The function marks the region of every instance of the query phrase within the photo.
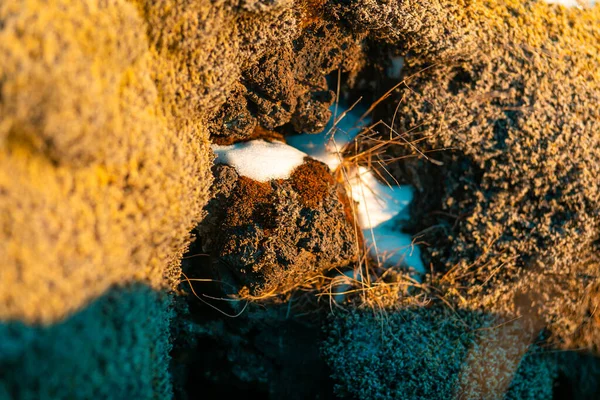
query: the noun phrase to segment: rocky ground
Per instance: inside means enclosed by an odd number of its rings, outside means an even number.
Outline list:
[[[600,7],[566,7],[535,0],[436,0],[419,2],[367,0],[181,0],[40,1],[0,1],[0,258],[0,398],[209,398],[256,395],[271,398],[449,399],[597,398],[600,388],[598,292],[600,260]],[[340,124],[346,110],[370,121],[355,139],[328,155],[340,158],[332,164],[306,156],[276,177],[262,178],[224,161],[224,149],[260,140],[281,149],[292,135],[314,135]],[[411,185],[412,203],[385,225],[410,238],[422,256],[422,271],[375,248],[374,224],[365,224],[351,181],[363,169],[381,186]],[[265,150],[248,158],[273,168]]]

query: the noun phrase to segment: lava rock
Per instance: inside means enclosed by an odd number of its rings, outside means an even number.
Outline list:
[[[244,176],[239,176],[233,167],[218,164],[213,169],[215,178],[213,197],[206,208],[208,215],[198,228],[199,236],[204,251],[213,255],[219,264],[228,268],[242,285],[246,286],[254,296],[283,292],[303,283],[306,279],[325,270],[346,265],[356,258],[356,238],[352,220],[349,201],[342,186],[336,182],[325,164],[308,158],[305,162],[294,170],[289,179],[258,182]]]

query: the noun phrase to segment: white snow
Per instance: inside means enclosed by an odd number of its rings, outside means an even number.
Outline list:
[[[216,163],[227,164],[235,168],[240,175],[245,176],[257,181],[264,182],[274,179],[285,179],[289,178],[294,169],[303,163],[306,153],[284,143],[276,142],[267,142],[263,140],[253,140],[253,141],[238,143],[227,146],[213,145],[212,147],[217,157]]]
[[[547,3],[552,4],[558,4],[562,5],[566,7],[589,7],[595,5],[596,1],[597,0],[545,0]]]
[[[258,140],[226,146],[213,145],[213,149],[217,156],[216,162],[234,166],[240,175],[263,182],[273,179],[287,179],[296,167],[302,164],[307,155],[327,164],[332,171],[339,167],[342,148],[351,142],[371,120],[367,118],[359,121],[365,110],[359,107],[347,112],[340,107],[337,111],[337,123],[334,129],[332,120],[322,133],[296,135],[287,138],[288,144]],[[351,188],[351,196],[358,203],[357,214],[359,224],[372,255],[378,258],[381,266],[405,266],[419,273],[425,273],[418,246],[413,245],[411,235],[401,232],[402,225],[409,217],[408,208],[413,196],[413,189],[410,185],[389,186],[379,181],[373,173],[363,166],[346,171]]]
[[[347,171],[353,200],[358,203],[357,214],[359,225],[363,231],[363,235],[372,255],[379,258],[380,264],[386,266],[398,266],[403,265],[420,273],[425,273],[425,268],[421,260],[419,246],[413,245],[411,235],[401,232],[402,220],[409,219],[408,208],[413,196],[413,188],[409,185],[389,186],[379,181],[374,174],[365,167]],[[305,152],[310,156],[324,162],[333,170],[339,167],[340,161],[339,151],[356,137],[364,127],[370,124],[370,119],[366,118],[359,122],[360,118],[364,112],[363,108],[356,107],[344,115],[332,130],[333,122],[329,124],[321,134],[305,134],[288,137],[289,144]],[[342,115],[345,110],[338,108],[338,115]],[[401,59],[396,63],[401,67]]]
[[[388,77],[394,79],[398,79],[401,77],[401,73],[404,63],[404,57],[399,56],[391,57],[391,61],[392,65],[388,68],[387,67],[386,73]]]
[[[355,270],[351,270],[341,273],[332,280],[332,292],[336,294],[333,296],[333,300],[339,304],[343,303],[346,297],[348,291],[352,290],[354,283],[363,281],[361,275]]]
[[[357,171],[351,174],[349,181],[351,186],[352,198],[359,203],[358,210],[358,217],[360,226],[364,229],[373,228],[397,216],[408,207],[411,201],[413,194],[412,189],[409,185],[393,186],[392,187],[380,182],[366,167],[359,167]]]
[[[360,120],[365,108],[357,107],[347,112],[333,105],[331,109],[334,115],[322,133],[287,136],[287,144],[258,140],[226,146],[212,145],[218,162],[234,166],[239,174],[261,182],[277,179],[287,179],[296,167],[302,164],[307,155],[327,164],[332,171],[340,166],[341,151],[344,146],[352,142],[362,129],[370,123],[370,119]],[[358,220],[364,236],[366,244],[382,266],[405,266],[419,273],[425,273],[425,267],[421,259],[419,247],[413,243],[411,235],[401,232],[403,222],[409,218],[408,207],[413,197],[413,189],[410,185],[389,186],[379,181],[371,171],[363,166],[347,172],[351,187],[351,196],[358,204]],[[548,3],[559,4],[568,7],[593,6],[597,0],[544,0]],[[404,61],[402,57],[394,57],[387,73],[390,78],[399,78]],[[339,297],[344,298],[342,292],[350,288],[350,275],[346,273],[335,291]]]
[[[404,233],[400,231],[401,223],[395,219],[381,224],[371,230],[369,229],[363,231],[365,242],[369,247],[372,254],[378,257],[379,265],[388,266],[404,266],[422,275],[426,270],[421,258],[420,248],[413,241],[411,235]]]
[[[358,216],[359,224],[363,230],[364,241],[374,256],[378,258],[381,265],[394,266],[399,266],[403,265],[419,273],[425,273],[425,268],[420,256],[420,249],[413,243],[411,235],[401,232],[402,222],[409,218],[408,207],[413,197],[413,189],[410,185],[390,186],[380,182],[366,167],[360,167],[350,178],[352,197],[358,204]]]
[[[360,122],[361,115],[366,111],[361,107],[356,106],[352,111],[343,114],[345,110],[338,107],[337,116],[333,115],[330,121],[322,132],[317,134],[304,134],[288,136],[286,139],[288,144],[304,152],[310,156],[328,165],[331,170],[335,170],[340,164],[340,157],[339,152],[344,146],[352,141],[360,132],[362,128],[370,124],[370,119],[366,118]],[[333,130],[333,120],[334,116],[338,121]],[[335,104],[330,109],[335,115]]]

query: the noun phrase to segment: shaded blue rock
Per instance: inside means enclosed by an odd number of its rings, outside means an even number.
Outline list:
[[[343,397],[367,399],[499,399],[552,399],[552,387],[556,371],[556,364],[548,357],[536,353],[537,346],[530,344],[533,338],[516,323],[500,325],[499,320],[487,315],[463,312],[456,314],[444,309],[430,308],[413,308],[382,315],[374,315],[374,311],[355,312],[332,319],[326,328],[327,337],[321,350],[333,371],[337,394]]]
[[[167,399],[172,397],[171,378],[168,370],[170,345],[169,322],[171,317],[170,298],[141,285],[129,288],[113,289],[76,314],[60,323],[44,327],[32,327],[19,322],[0,322],[0,399]]]

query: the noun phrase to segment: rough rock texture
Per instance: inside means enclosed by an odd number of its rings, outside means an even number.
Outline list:
[[[42,1],[5,1],[0,4],[0,167],[0,319],[10,326],[0,334],[2,344],[9,335],[23,362],[0,353],[0,366],[9,365],[15,370],[0,376],[1,386],[16,396],[78,397],[69,387],[56,389],[57,382],[68,379],[78,354],[53,349],[58,331],[64,338],[93,330],[110,345],[90,343],[89,363],[76,374],[89,384],[83,397],[95,397],[112,388],[126,397],[169,397],[161,388],[152,389],[150,375],[164,376],[167,350],[145,357],[146,341],[163,345],[169,341],[163,328],[168,324],[170,304],[153,294],[133,297],[118,291],[111,295],[106,309],[94,302],[114,287],[140,283],[157,292],[175,287],[180,280],[179,258],[189,242],[189,233],[202,217],[212,178],[210,171],[213,156],[209,148],[207,119],[220,108],[244,72],[277,43],[291,43],[307,11],[295,10],[291,1],[157,1],[94,0],[76,3],[60,0],[50,3]],[[48,366],[65,363],[66,372],[56,368],[39,387],[16,387],[42,380],[31,367],[38,360],[47,360]],[[120,346],[128,346],[137,368],[143,368],[149,375],[128,368]],[[133,319],[120,326],[121,308],[131,310]],[[138,324],[143,324],[149,335],[147,340],[138,334]],[[143,315],[157,314],[158,320],[145,320]],[[294,115],[318,115],[315,110]],[[132,391],[122,385],[130,379]],[[137,384],[147,386],[139,393]]]
[[[500,320],[483,314],[460,311],[456,314],[445,307],[405,309],[393,313],[378,315],[374,310],[358,311],[332,318],[326,329],[327,337],[323,346],[323,353],[337,381],[336,392],[341,397],[372,399],[445,399],[457,398],[474,399],[551,399],[553,381],[556,375],[556,365],[549,357],[536,354],[537,347],[530,344],[532,339],[518,323],[500,324]]]
[[[434,153],[444,166],[435,166],[423,159],[405,165],[405,171],[395,173],[409,178],[421,191],[413,208],[417,213],[415,231],[428,230],[421,239],[433,245],[424,251],[438,271],[446,274],[441,282],[455,302],[495,313],[521,315],[538,327],[547,326],[565,347],[597,349],[599,339],[591,334],[594,329],[595,288],[600,267],[598,240],[600,233],[600,113],[596,105],[600,88],[598,33],[600,10],[566,10],[538,2],[509,1],[473,5],[469,10],[480,16],[477,20],[478,49],[449,62],[430,64],[428,58],[409,57],[404,75],[413,77],[400,89],[388,111],[391,116],[401,98],[394,127],[401,132],[410,132],[411,140],[424,139],[420,150],[451,149]],[[395,157],[411,151],[407,146],[395,150]]]
[[[277,46],[257,57],[258,62],[243,69],[241,80],[229,94],[225,105],[214,114],[209,126],[213,141],[222,144],[249,139],[256,125],[271,130],[289,123],[289,129],[295,132],[317,133],[323,129],[331,116],[329,109],[335,98],[334,93],[329,88],[325,77],[331,72],[338,70],[355,74],[364,62],[361,45],[364,34],[355,35],[326,12],[326,7],[321,7],[317,4],[306,4],[308,9],[300,23],[303,28],[293,40],[288,37],[280,37]],[[301,2],[296,9],[303,10]]]
[[[0,50],[4,55],[0,63],[0,223],[3,227],[0,253],[3,264],[0,274],[0,318],[45,323],[56,321],[83,306],[113,285],[143,282],[157,289],[172,286],[174,282],[165,280],[170,265],[176,266],[180,252],[187,244],[191,228],[200,218],[211,180],[210,167],[212,157],[205,130],[175,129],[175,118],[166,111],[153,79],[155,63],[147,48],[143,22],[134,6],[124,1],[98,2],[69,6],[67,2],[48,7],[40,3],[4,2],[0,8]]]
[[[179,257],[189,241],[189,232],[201,217],[211,181],[210,168],[212,157],[205,128],[179,129],[182,125],[168,107],[169,99],[156,86],[157,59],[148,50],[144,22],[135,7],[125,0],[77,2],[7,1],[0,3],[0,154],[0,321],[0,397],[14,399],[109,398],[167,398],[172,394],[168,369],[170,302],[160,291],[173,288],[179,281]],[[134,282],[145,289],[129,288]]]
[[[1,322],[0,328],[0,399],[37,399],[42,400],[75,399],[169,399],[172,395],[172,383],[169,368],[169,353],[171,349],[169,326],[171,316],[169,296],[141,285],[123,289],[112,289],[93,301],[89,306],[57,324],[47,327],[33,327],[20,322]]]
[[[284,292],[303,282],[317,272],[336,267],[342,267],[354,260],[356,255],[355,231],[348,212],[348,201],[343,188],[334,180],[325,164],[308,158],[305,163],[296,168],[289,179],[260,182],[238,175],[234,168],[224,165],[216,165],[214,169],[215,180],[212,199],[207,206],[208,215],[198,227],[198,238],[202,243],[202,250],[214,256],[218,265],[225,265],[236,277],[241,285],[248,287],[251,295],[260,296]]]
[[[525,329],[541,330],[552,339],[547,345],[598,352],[598,270],[600,266],[600,186],[600,128],[596,104],[600,88],[598,34],[599,6],[592,10],[567,9],[532,1],[465,2],[463,9],[454,7],[448,2],[409,2],[359,1],[343,13],[354,30],[374,28],[374,43],[397,43],[408,64],[403,73],[408,85],[400,87],[379,117],[390,123],[394,115],[396,130],[417,141],[420,151],[447,149],[429,154],[444,165],[436,166],[405,145],[391,150],[390,157],[417,156],[417,160],[394,165],[389,168],[400,181],[412,183],[418,190],[413,209],[414,231],[425,244],[426,260],[440,276],[433,282],[449,303],[477,311],[459,311],[465,320],[486,326],[492,319],[479,313],[517,317]],[[455,351],[456,340],[448,345],[446,336],[436,341],[429,354],[424,345],[449,326],[438,319],[426,322],[438,314],[427,308],[418,312],[416,327],[402,311],[381,321],[382,328],[390,324],[397,340],[382,333],[384,343],[394,344],[373,356],[374,321],[358,322],[352,317],[336,322],[324,350],[338,382],[340,393],[361,398],[436,398],[451,398],[457,387],[466,398],[502,398],[507,376],[504,366],[515,362],[498,357],[493,336],[484,340],[488,349],[454,364],[444,357],[445,350]],[[555,357],[551,351],[541,363],[524,360],[506,397],[519,398],[597,398],[598,358],[568,352]],[[448,374],[467,369],[467,376],[480,376],[466,385],[453,382]],[[393,21],[410,7],[423,11],[410,14],[416,18]],[[461,339],[466,349],[478,341],[470,333]],[[560,373],[557,377],[547,356],[557,359]],[[499,370],[490,378],[490,366]],[[415,335],[415,343],[403,335]],[[424,352],[432,357],[423,360]]]
[[[477,43],[477,32],[479,27],[475,22],[476,15],[474,2],[467,0],[442,0],[416,1],[401,0],[393,1],[371,0],[359,0],[355,1],[339,0],[334,2],[331,6],[337,15],[345,21],[356,35],[362,34],[375,42],[390,44],[403,54],[416,55],[437,62],[455,57],[459,55],[463,56],[474,50]]]
[[[398,128],[402,131],[417,127],[412,138],[426,137],[428,149],[450,148],[454,151],[438,153],[445,166],[437,168],[423,161],[417,164],[425,181],[444,182],[443,186],[422,185],[421,202],[423,213],[438,211],[438,215],[422,218],[422,228],[434,225],[447,228],[434,230],[425,240],[436,238],[428,256],[442,271],[455,267],[443,282],[461,288],[460,295],[468,303],[495,312],[523,315],[539,326],[548,326],[566,347],[598,349],[598,336],[585,334],[597,324],[588,324],[586,315],[593,315],[594,296],[600,264],[598,241],[600,234],[600,114],[595,104],[600,90],[599,57],[595,27],[600,21],[598,9],[586,13],[549,11],[546,5],[524,3],[506,9],[500,5],[490,10],[506,23],[515,24],[509,35],[500,34],[494,21],[483,21],[489,28],[490,36],[483,36],[477,57],[434,67],[415,76],[398,96],[405,96],[399,110]],[[418,59],[412,61],[407,76],[423,68]],[[436,197],[442,200],[429,206],[427,201]]]
[[[290,0],[264,1],[235,1],[225,0],[210,2],[198,0],[165,0],[155,1],[135,0],[147,24],[147,34],[153,53],[158,59],[157,82],[161,95],[167,100],[170,111],[180,119],[196,123],[204,120],[207,113],[217,110],[222,104],[234,84],[240,77],[241,71],[254,63],[266,51],[271,49],[279,42],[289,42],[297,33],[297,19]]]

